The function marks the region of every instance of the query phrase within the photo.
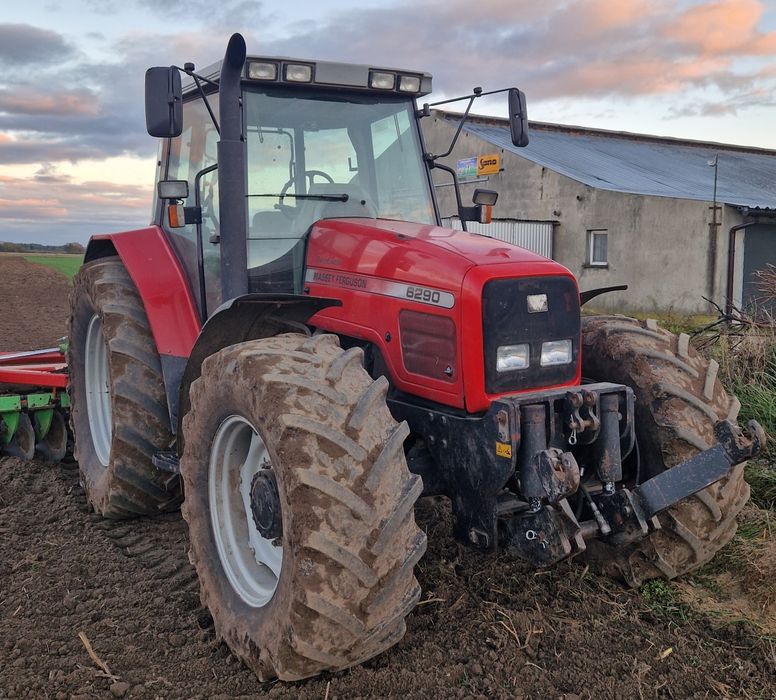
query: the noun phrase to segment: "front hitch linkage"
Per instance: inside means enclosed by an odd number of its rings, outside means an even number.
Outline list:
[[[750,421],[747,426],[748,435],[731,421],[723,420],[716,423],[714,430],[717,443],[682,463],[667,470],[632,489],[624,488],[612,491],[605,489],[595,494],[588,493],[582,484],[583,494],[595,516],[593,520],[578,522],[563,496],[554,503],[513,518],[508,523],[508,546],[514,553],[539,567],[547,566],[585,550],[584,539],[597,538],[617,544],[635,541],[647,535],[650,529],[660,529],[660,524],[656,515],[725,477],[732,467],[757,455],[766,443],[765,433],[757,421]]]

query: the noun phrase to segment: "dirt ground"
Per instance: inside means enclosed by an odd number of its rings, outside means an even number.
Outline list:
[[[67,320],[69,312],[68,301],[69,286],[65,277],[51,268],[31,263],[20,256],[9,254],[0,254],[0,302],[4,311],[0,314],[0,351],[27,350],[58,345],[57,341],[66,334]]]
[[[429,534],[429,550],[417,569],[425,597],[408,619],[407,635],[396,647],[358,669],[294,684],[261,684],[215,639],[209,613],[199,605],[197,578],[188,561],[186,525],[178,515],[120,523],[103,521],[91,513],[79,484],[76,465],[50,466],[0,457],[0,698],[51,698],[62,700],[97,698],[362,698],[369,697],[476,698],[641,698],[776,697],[775,641],[744,620],[716,614],[673,600],[673,584],[632,592],[571,562],[544,573],[532,571],[507,557],[477,554],[449,538],[449,512],[444,502],[424,502],[418,508],[419,523]],[[0,298],[13,301],[14,317],[0,319],[2,350],[50,343],[64,332],[67,281],[56,273],[0,259]],[[80,634],[88,641],[102,668],[89,656]]]

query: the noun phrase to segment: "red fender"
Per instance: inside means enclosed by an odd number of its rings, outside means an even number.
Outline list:
[[[141,296],[158,351],[162,355],[188,358],[201,329],[199,315],[188,282],[181,266],[162,229],[156,225],[145,228],[121,233],[96,235],[91,238],[85,257],[86,262],[115,253],[119,255]]]

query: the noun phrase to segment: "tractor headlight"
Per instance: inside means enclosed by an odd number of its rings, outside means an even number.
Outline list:
[[[395,86],[396,76],[394,73],[386,72],[381,72],[373,71],[370,76],[370,86],[374,89],[378,89],[393,90]]]
[[[304,64],[287,64],[285,67],[285,79],[290,82],[312,82],[312,66]]]
[[[541,366],[548,366],[568,364],[572,361],[572,344],[571,339],[566,339],[562,340],[542,342],[540,362]]]
[[[529,348],[529,344],[520,344],[516,345],[499,346],[497,349],[497,359],[496,366],[497,372],[504,372],[524,369],[528,368],[530,363]]]
[[[248,67],[248,76],[251,79],[266,80],[277,80],[277,64],[269,62],[249,62]]]
[[[421,85],[421,79],[417,76],[401,75],[399,82],[399,90],[405,92],[419,92]]]

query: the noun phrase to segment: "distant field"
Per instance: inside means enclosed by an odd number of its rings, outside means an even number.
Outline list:
[[[47,266],[52,268],[72,279],[80,267],[83,261],[83,255],[57,254],[30,254],[22,256],[27,260],[33,263]]]

